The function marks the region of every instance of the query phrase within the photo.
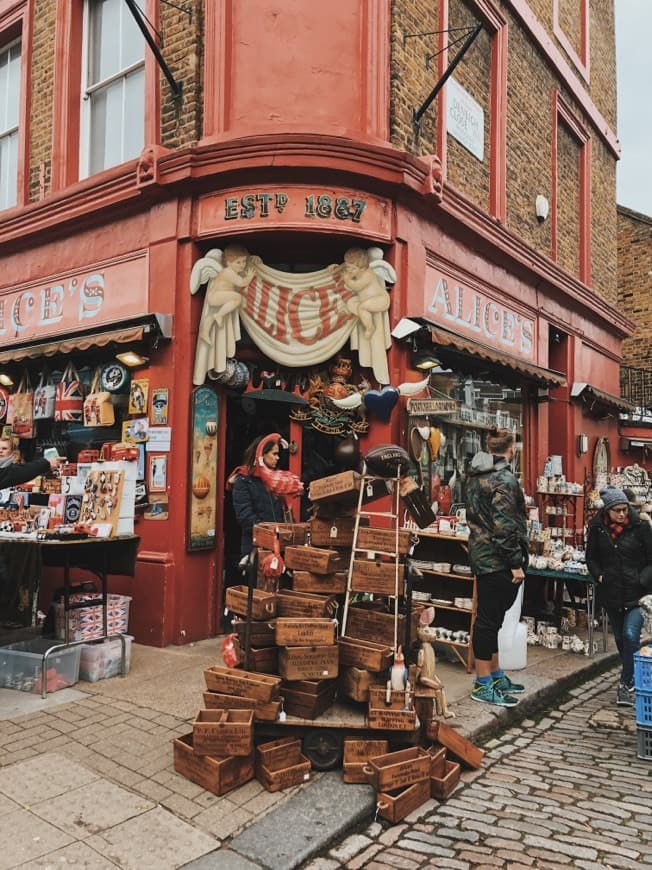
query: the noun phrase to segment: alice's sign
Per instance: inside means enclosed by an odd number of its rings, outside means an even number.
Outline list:
[[[280,187],[262,185],[258,187],[237,188],[218,194],[211,194],[201,198],[198,204],[198,232],[200,236],[247,231],[274,226],[288,228],[325,230],[329,232],[354,233],[386,240],[390,239],[391,205],[389,201],[347,188],[319,188],[295,185],[284,185]]]
[[[534,320],[475,289],[464,285],[452,277],[429,265],[426,269],[426,290],[425,307],[428,318],[462,335],[503,350],[515,356],[534,361],[535,355],[534,339],[535,325]]]
[[[91,328],[95,325],[111,323],[142,314],[147,308],[148,261],[145,252],[129,258],[90,266],[75,272],[67,272],[48,280],[0,290],[0,347]]]

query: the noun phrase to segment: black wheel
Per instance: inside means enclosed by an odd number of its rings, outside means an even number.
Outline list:
[[[313,769],[320,771],[335,769],[341,765],[343,749],[341,735],[334,731],[326,729],[316,729],[306,734],[303,739],[303,753],[310,761]]]

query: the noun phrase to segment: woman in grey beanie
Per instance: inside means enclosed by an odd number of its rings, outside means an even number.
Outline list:
[[[646,588],[652,581],[652,526],[640,518],[636,510],[630,506],[626,495],[620,488],[609,486],[600,491],[603,506],[589,525],[587,539],[586,560],[589,571],[599,584],[599,601],[607,611],[622,664],[621,678],[617,693],[616,704],[623,706],[633,706],[634,698],[634,654],[640,649],[644,612],[638,601],[652,588]]]

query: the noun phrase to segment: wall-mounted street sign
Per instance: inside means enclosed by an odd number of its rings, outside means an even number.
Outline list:
[[[408,415],[416,416],[444,415],[457,413],[458,408],[458,403],[452,399],[433,398],[429,399],[414,399],[410,398],[407,402]]]

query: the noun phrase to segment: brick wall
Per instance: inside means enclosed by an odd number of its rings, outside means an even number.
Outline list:
[[[203,0],[192,0],[178,5],[191,11],[191,20],[183,9],[160,3],[161,29],[163,36],[163,55],[176,81],[182,84],[182,97],[180,101],[175,101],[166,78],[161,73],[161,144],[171,149],[187,146],[201,138],[202,109],[203,35]]]
[[[558,88],[578,120],[589,132],[592,164],[591,192],[592,202],[592,288],[611,302],[616,299],[615,198],[615,159],[534,44],[518,19],[512,17],[507,3],[496,2],[508,22],[507,130],[506,193],[506,226],[544,254],[551,255],[550,221],[537,223],[533,204],[539,192],[551,200],[552,182],[551,150],[553,91]],[[420,105],[437,80],[435,72],[425,70],[426,55],[434,52],[436,36],[404,41],[403,33],[437,30],[438,3],[425,3],[421,0],[395,0],[392,6],[391,137],[394,146],[419,154],[436,152],[436,105],[431,106],[423,118],[420,140],[416,143],[412,134],[411,108]],[[488,206],[489,174],[489,92],[491,39],[484,29],[453,75],[485,111],[485,160],[481,163],[449,135],[447,145],[447,180],[485,210]],[[560,125],[559,141],[558,263],[577,278],[579,269],[579,146]],[[612,1],[590,4],[591,81],[587,87],[601,113],[613,125],[615,121],[615,48]],[[580,54],[581,18],[578,0],[560,2],[560,25],[571,44]],[[565,58],[566,54],[553,35],[553,0],[529,0],[531,9]],[[472,3],[450,0],[449,27],[473,26],[477,20]]]
[[[619,206],[617,212],[618,262],[618,307],[637,324],[634,335],[623,343],[623,364],[637,368],[652,370],[652,218]]]
[[[53,70],[54,58],[56,3],[51,0],[37,0],[34,5],[32,79],[29,143],[28,192],[28,200],[32,202],[41,200],[50,190],[50,180],[52,137]]]

